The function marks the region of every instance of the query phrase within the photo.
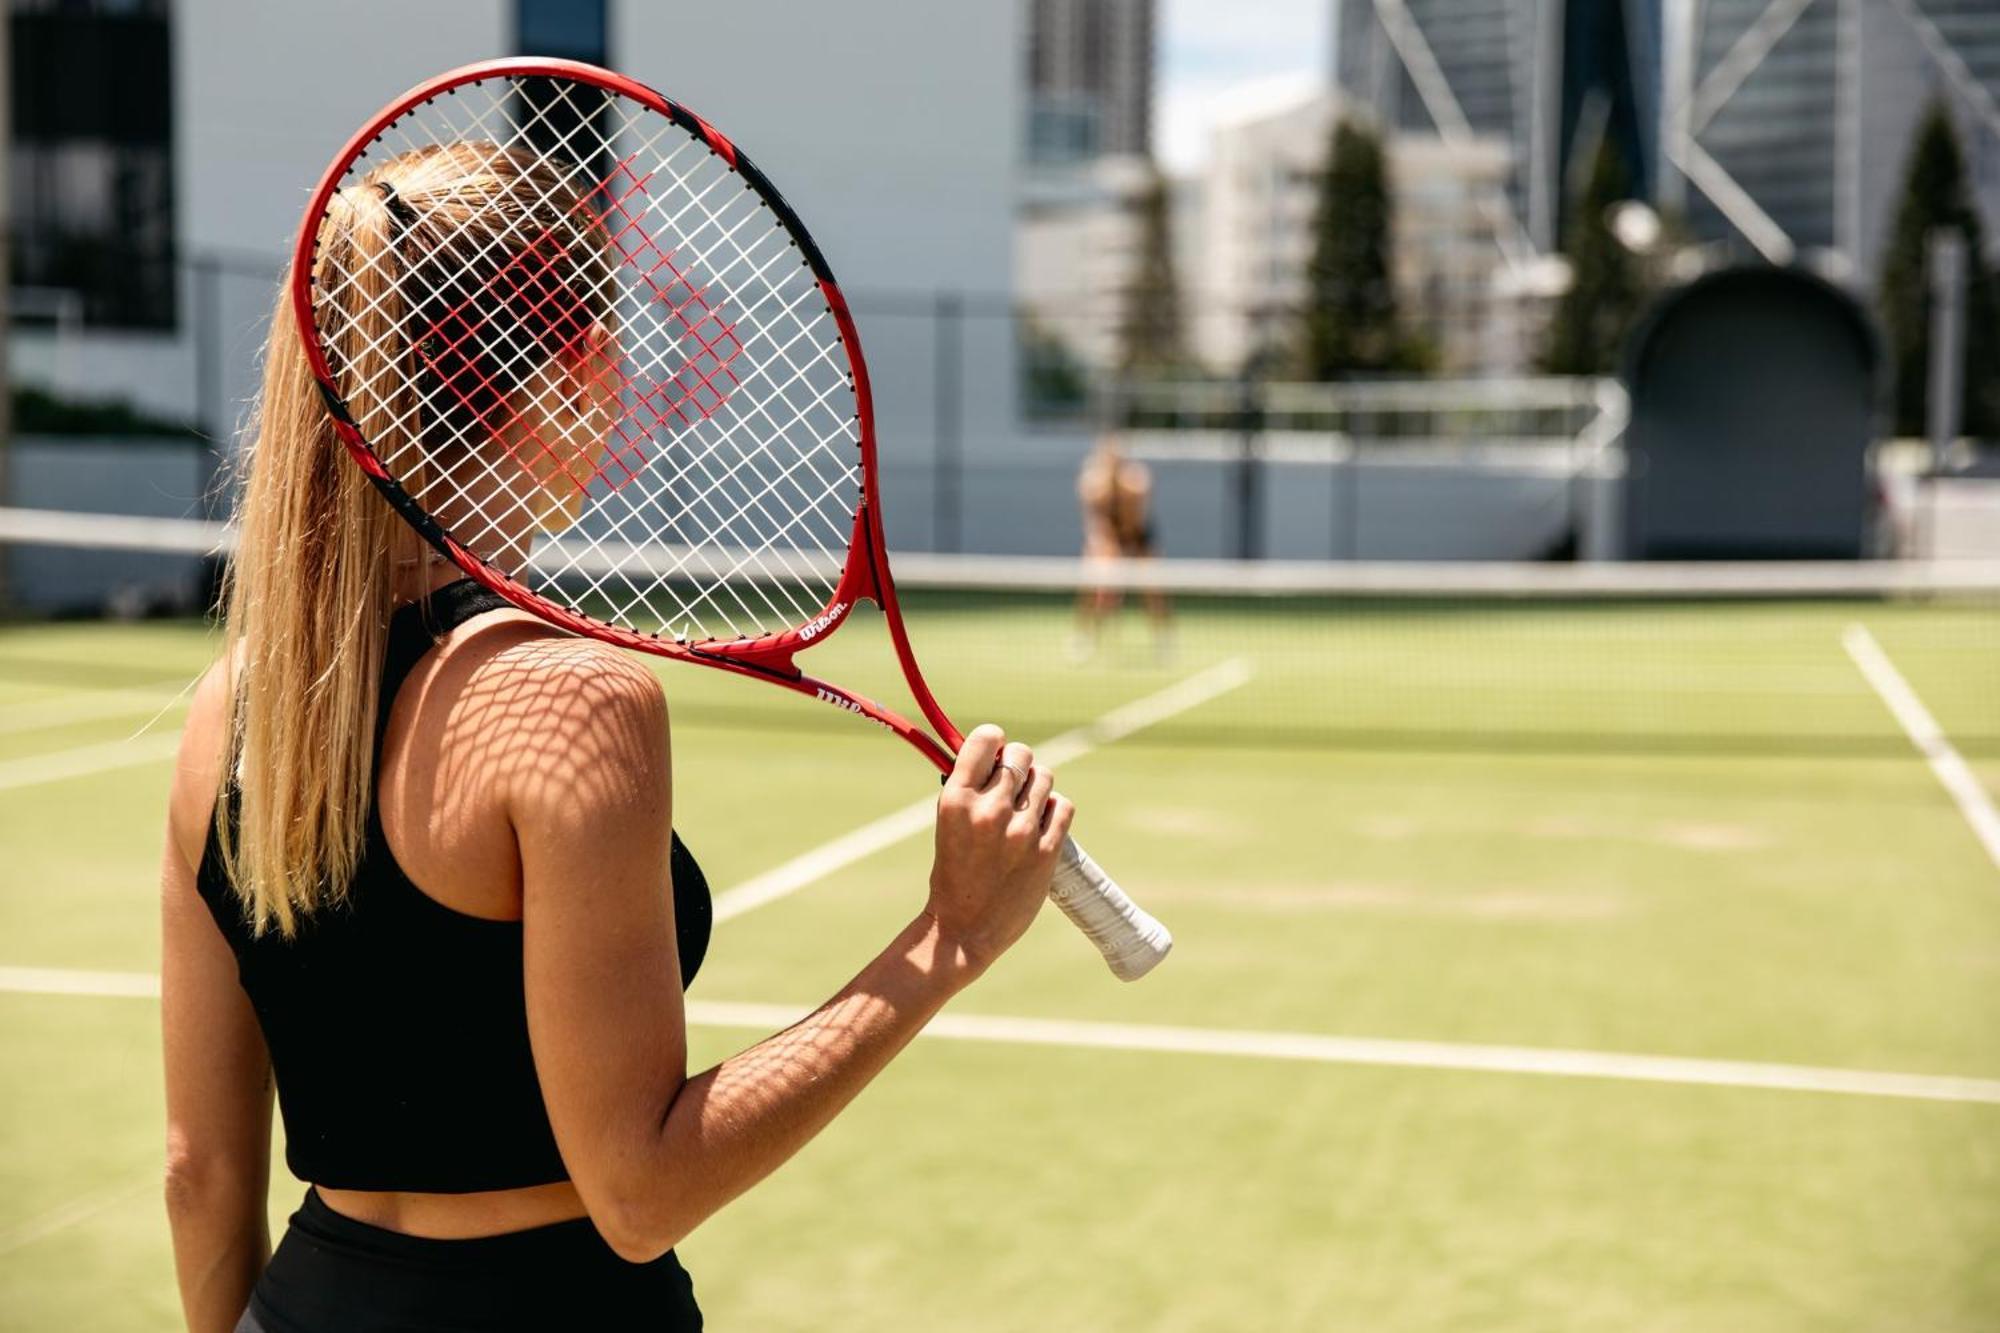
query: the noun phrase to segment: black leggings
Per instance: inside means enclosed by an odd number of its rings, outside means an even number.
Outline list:
[[[460,1240],[428,1239],[385,1230],[335,1212],[310,1188],[253,1292],[235,1333],[409,1333],[448,1329],[460,1333],[513,1333],[517,1330],[642,1330],[675,1333],[703,1326],[689,1278],[672,1252],[643,1265],[624,1261],[603,1241],[587,1218],[494,1236]]]

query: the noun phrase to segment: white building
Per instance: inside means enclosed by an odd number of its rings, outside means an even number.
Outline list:
[[[120,395],[153,412],[226,432],[242,414],[283,257],[312,184],[351,132],[392,97],[424,78],[464,63],[523,50],[597,59],[686,102],[744,146],[806,220],[852,299],[870,360],[889,490],[885,508],[894,539],[925,546],[930,535],[927,470],[935,424],[931,322],[904,318],[885,296],[953,289],[995,294],[1010,290],[1015,167],[1021,122],[1021,16],[1015,4],[911,5],[894,0],[846,0],[837,6],[746,0],[720,5],[666,5],[629,0],[344,0],[333,23],[323,7],[240,0],[124,0],[92,10],[103,23],[130,17],[167,28],[160,68],[139,72],[166,85],[168,205],[153,212],[171,219],[160,263],[172,269],[172,299],[155,303],[149,327],[65,318],[16,326],[11,342],[15,378],[83,393]],[[962,384],[964,436],[970,442],[1011,431],[1014,403],[1012,340],[998,338],[968,359]],[[18,222],[33,203],[54,226],[89,229],[92,199],[110,195],[111,169],[64,165],[28,199],[17,129],[13,208]],[[90,97],[88,80],[73,70],[40,86],[43,98]],[[116,157],[101,146],[69,144],[42,154],[42,163]],[[78,303],[47,292],[37,297],[58,317]],[[100,216],[95,229],[110,242],[121,228]]]
[[[1121,353],[1119,338],[1126,305],[1143,253],[1142,202],[1151,185],[1154,169],[1142,159],[1106,157],[1068,173],[1035,172],[1025,184],[1016,229],[1016,291],[1035,336],[1056,339],[1081,366],[1102,370],[1116,365]],[[1199,179],[1167,178],[1169,225],[1173,262],[1183,294],[1184,335],[1199,321],[1199,308],[1187,296],[1198,281],[1198,267],[1203,257],[1199,233],[1201,188]]]
[[[1038,164],[1073,163],[1101,155],[1144,157],[1151,153],[1156,0],[1028,0],[1026,64],[1029,114],[1026,144],[1029,160]]]
[[[1311,257],[1319,180],[1341,103],[1331,91],[1320,91],[1225,121],[1215,132],[1205,179],[1202,317],[1193,325],[1199,351],[1215,369],[1235,369],[1256,352],[1288,339],[1304,297],[1305,274]],[[1497,235],[1504,220],[1495,208],[1511,166],[1505,141],[1485,136],[1451,144],[1436,135],[1393,133],[1385,145],[1391,195],[1394,278],[1404,319],[1436,345],[1446,373],[1491,368],[1495,350],[1483,334],[1504,256]]]

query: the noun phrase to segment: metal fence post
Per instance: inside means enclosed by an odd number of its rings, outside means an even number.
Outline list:
[[[1335,525],[1340,546],[1337,556],[1351,562],[1359,559],[1361,550],[1361,459],[1365,432],[1350,429],[1341,455],[1334,467],[1343,482],[1340,491],[1343,506],[1339,521]],[[1373,414],[1355,414],[1358,420],[1374,422]]]
[[[938,291],[934,303],[934,386],[933,547],[939,551],[958,552],[963,546],[962,521],[962,346],[963,298],[957,291]]]
[[[203,518],[214,518],[218,500],[216,488],[227,431],[223,409],[220,281],[222,274],[220,259],[210,255],[193,255],[188,262],[193,293],[193,343],[195,362],[196,425],[207,441],[199,483],[199,500]]]
[[[1935,557],[1938,540],[1938,488],[1950,462],[1950,450],[1960,430],[1964,356],[1963,341],[1967,254],[1964,237],[1957,229],[1937,228],[1926,237],[1931,305],[1926,425],[1931,449],[1931,466],[1925,483],[1927,494],[1924,555]]]
[[[1259,557],[1262,545],[1261,533],[1259,452],[1263,427],[1263,407],[1260,381],[1247,371],[1239,382],[1239,407],[1240,437],[1234,499],[1238,540],[1238,558],[1250,561]]]

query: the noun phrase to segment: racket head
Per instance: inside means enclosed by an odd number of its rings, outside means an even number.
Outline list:
[[[355,133],[320,180],[301,223],[289,277],[292,307],[308,362],[343,445],[402,516],[440,553],[513,603],[567,629],[640,650],[790,675],[792,653],[831,634],[863,598],[883,605],[912,674],[882,550],[872,405],[859,335],[825,257],[778,190],[731,141],[695,113],[631,79],[577,61],[509,59],[464,66],[412,88]]]
[[[352,136],[313,191],[287,279],[299,337],[340,441],[395,509],[443,556],[515,605],[569,630],[635,649],[764,676],[885,725],[945,771],[962,740],[919,674],[890,580],[882,537],[872,402],[858,332],[826,260],[784,198],[736,146],[699,116],[635,81],[580,62],[515,58],[466,66],[419,84]],[[792,654],[831,635],[862,598],[880,604],[904,675],[936,738],[869,700],[797,672]],[[1060,901],[1123,978],[1143,974],[1172,942],[1069,842]]]

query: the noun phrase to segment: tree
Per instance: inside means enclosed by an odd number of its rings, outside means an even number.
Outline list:
[[[1967,258],[1962,426],[1968,435],[1990,438],[2000,435],[2000,298],[1994,273],[1986,268],[1981,221],[1969,193],[1963,159],[1951,119],[1942,105],[1934,103],[1917,129],[1910,152],[1903,192],[1883,261],[1880,300],[1894,382],[1895,431],[1900,435],[1921,436],[1926,432],[1931,307],[1927,259],[1928,237],[1935,230],[1957,230],[1964,239]]]
[[[1564,228],[1563,251],[1571,267],[1571,283],[1552,314],[1541,359],[1542,368],[1556,374],[1595,375],[1614,372],[1625,340],[1649,291],[1641,261],[1616,238],[1609,218],[1614,205],[1631,197],[1628,178],[1611,136],[1605,134],[1598,143],[1585,186]]]
[[[1121,370],[1127,373],[1172,373],[1185,367],[1188,361],[1183,337],[1181,303],[1173,249],[1170,188],[1163,174],[1152,167],[1136,201],[1139,231],[1138,253],[1123,297],[1118,341]]]
[[[1392,272],[1391,205],[1384,153],[1378,136],[1360,124],[1343,119],[1336,124],[1320,176],[1314,223],[1314,248],[1307,268],[1306,297],[1297,349],[1298,371],[1309,380],[1326,380],[1351,372],[1412,368],[1422,357],[1401,331]]]
[[[1059,334],[1038,324],[1032,317],[1024,317],[1021,329],[1021,368],[1028,414],[1035,417],[1050,416],[1079,410],[1088,402],[1089,377],[1079,360]]]

